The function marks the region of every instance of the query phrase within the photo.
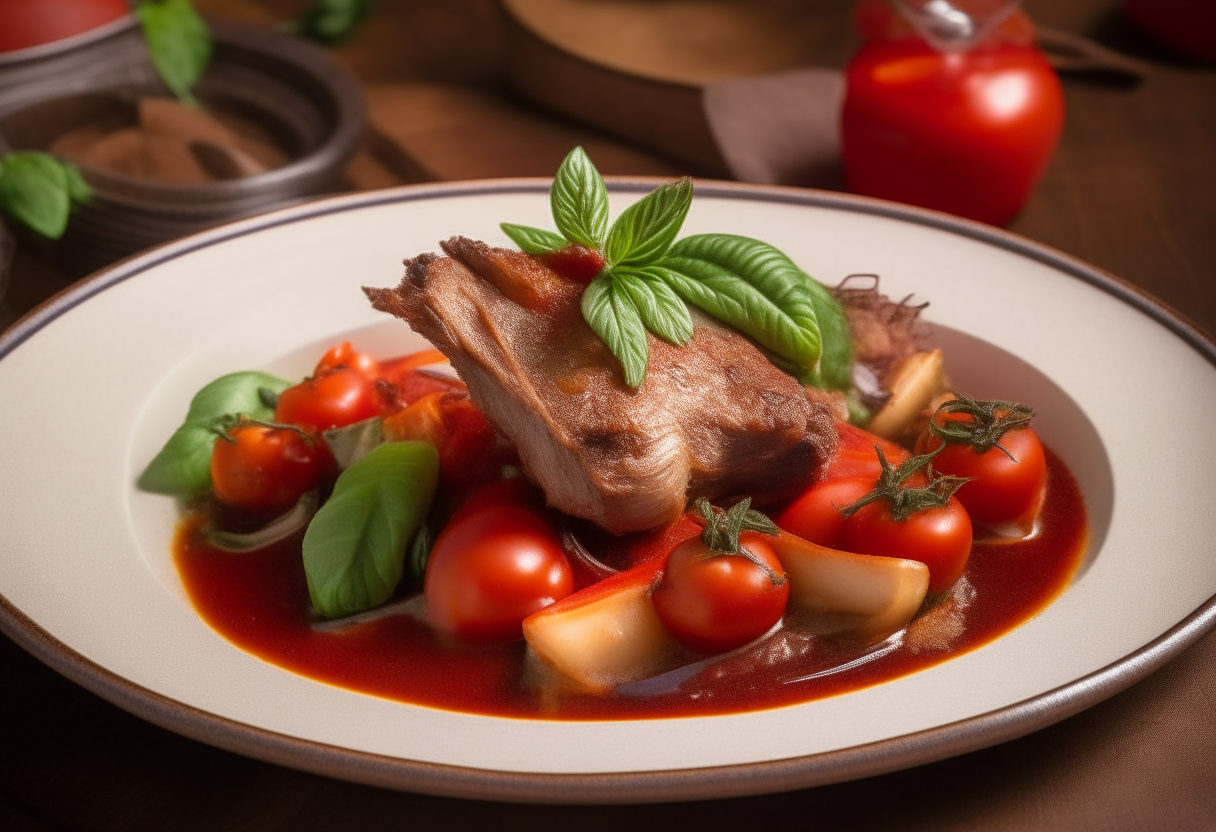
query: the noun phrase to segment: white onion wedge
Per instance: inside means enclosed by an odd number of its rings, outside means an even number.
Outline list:
[[[543,662],[582,687],[594,690],[606,690],[626,682],[640,680],[664,669],[679,647],[659,619],[650,597],[652,584],[661,570],[663,559],[659,558],[624,571],[577,592],[528,617],[523,623],[524,636],[530,648]]]
[[[948,390],[949,386],[945,373],[942,350],[937,349],[927,352],[917,352],[907,357],[892,373],[890,381],[891,397],[866,427],[868,431],[886,439],[898,440],[911,429],[933,398]]]
[[[929,581],[929,571],[925,564],[913,560],[856,554],[824,547],[783,532],[777,539],[768,539],[790,580],[790,603],[813,613],[825,613],[858,618],[850,630],[861,637],[876,640],[884,638],[906,626],[923,604]]]

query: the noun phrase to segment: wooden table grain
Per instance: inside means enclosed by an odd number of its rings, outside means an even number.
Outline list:
[[[770,796],[654,806],[576,807],[495,804],[394,792],[321,777],[235,755],[176,735],[128,714],[51,671],[7,639],[0,639],[0,829],[254,829],[286,830],[576,826],[585,830],[678,828],[848,828],[854,830],[1195,830],[1216,828],[1216,634],[1209,634],[1147,680],[1076,716],[1021,739],[930,765],[858,781]],[[1084,35],[1143,59],[1152,70],[1140,83],[1074,75],[1065,80],[1068,114],[1063,141],[1039,188],[1011,230],[1093,263],[1177,309],[1205,332],[1216,333],[1216,67],[1177,59],[1136,32],[1110,0],[1026,1],[1027,10],[1041,23]],[[368,27],[334,55],[369,85],[461,83],[501,96],[505,21],[491,0],[383,2]],[[14,263],[11,288],[0,304],[0,326],[6,326],[72,281],[28,249]],[[204,11],[266,21],[286,18],[307,4],[300,0],[195,0]],[[399,181],[400,175],[370,162],[353,175],[369,186]],[[1147,434],[1146,441],[1167,441],[1169,403],[1161,403],[1160,438]],[[619,159],[645,158],[646,150],[626,147]],[[850,3],[838,0],[835,13],[847,16]]]

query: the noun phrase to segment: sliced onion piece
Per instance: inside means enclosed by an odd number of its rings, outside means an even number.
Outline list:
[[[303,495],[291,509],[255,531],[246,533],[238,533],[214,529],[209,525],[202,530],[202,535],[210,544],[223,551],[235,553],[244,553],[258,550],[285,539],[304,528],[317,509],[319,500],[317,493],[310,491]]]

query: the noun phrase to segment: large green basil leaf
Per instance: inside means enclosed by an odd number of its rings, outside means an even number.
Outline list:
[[[806,275],[784,254],[769,244],[742,236],[715,234],[702,234],[679,240],[659,263],[665,277],[680,296],[707,313],[745,333],[770,350],[810,368],[817,367],[821,351],[821,335],[813,299]]]
[[[333,618],[360,612],[382,604],[390,597],[403,576],[407,548],[425,520],[435,492],[438,474],[438,452],[426,442],[396,442],[380,445],[339,475],[332,495],[313,518],[303,537],[303,562],[313,608],[322,616]]]
[[[605,271],[589,284],[581,299],[581,307],[584,318],[593,331],[601,338],[622,366],[626,383],[630,388],[637,388],[644,379],[648,363],[648,349],[645,326],[637,308],[629,293],[618,286],[611,271]]]
[[[551,210],[559,232],[568,240],[598,251],[604,248],[608,224],[609,205],[606,187],[599,172],[581,147],[575,147],[565,158],[556,174],[550,193]]]
[[[614,287],[629,296],[646,328],[657,336],[673,344],[686,345],[691,340],[693,333],[693,323],[686,304],[666,282],[661,270],[651,267],[619,267],[611,270]]]
[[[606,262],[610,265],[650,265],[658,261],[668,250],[678,233],[687,215],[693,196],[693,182],[686,177],[674,182],[662,185],[624,210],[610,228],[604,250]]]
[[[851,372],[852,366],[852,344],[847,319],[840,304],[827,288],[804,273],[803,275],[810,291],[820,332],[822,348],[818,366],[812,369],[810,380],[817,387],[835,390],[848,390],[852,384]]]
[[[47,238],[58,239],[62,237],[67,225],[73,196],[84,183],[78,172],[66,164],[45,153],[37,152],[17,152],[0,157],[0,207],[6,214]]]
[[[183,102],[193,106],[199,105],[192,92],[192,87],[206,70],[212,54],[212,43],[209,29],[188,0],[141,0],[136,9],[145,37],[153,65],[164,84]]]
[[[210,460],[218,426],[226,417],[243,414],[255,419],[270,420],[273,416],[273,408],[268,406],[262,393],[263,388],[277,394],[290,387],[292,383],[261,372],[247,371],[225,375],[204,386],[192,399],[185,420],[140,476],[138,486],[144,490],[165,494],[182,495],[203,491],[210,487]]]
[[[568,245],[568,241],[560,235],[554,232],[534,227],[505,223],[500,223],[501,230],[526,253],[535,256],[546,254],[563,248]]]

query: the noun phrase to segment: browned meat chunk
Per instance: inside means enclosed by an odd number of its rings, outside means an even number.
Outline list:
[[[551,505],[616,533],[650,528],[677,519],[689,499],[750,495],[758,505],[771,504],[794,495],[813,479],[817,464],[833,452],[837,436],[828,408],[810,400],[798,382],[774,366],[749,339],[705,319],[697,319],[692,343],[680,348],[649,336],[649,371],[637,391],[626,387],[617,361],[584,321],[579,306],[582,286],[563,279],[534,258],[458,237],[441,244],[448,257],[426,254],[407,262],[406,275],[397,289],[365,289],[375,308],[400,316],[450,358],[475,402],[497,428],[517,445],[525,473],[544,490]]]

